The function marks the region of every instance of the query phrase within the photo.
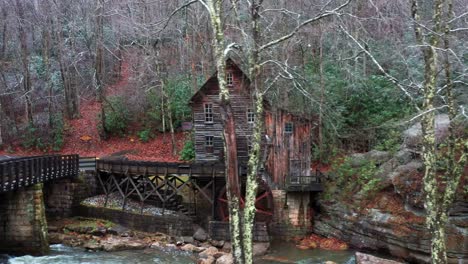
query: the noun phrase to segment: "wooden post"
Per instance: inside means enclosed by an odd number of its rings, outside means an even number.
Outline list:
[[[212,187],[212,199],[213,203],[211,204],[212,208],[212,220],[216,219],[215,218],[215,214],[216,196],[216,183],[215,174],[214,165],[212,165],[212,182],[213,180]]]
[[[166,165],[164,177],[165,190],[163,200],[163,215],[165,214],[166,204],[167,197],[168,185],[168,170],[167,165]]]
[[[125,208],[127,200],[128,194],[129,180],[127,179],[124,196],[123,199],[123,201],[122,210],[125,211]],[[128,175],[127,176],[128,178]]]
[[[13,189],[18,189],[20,180],[19,173],[19,169],[18,162],[14,162],[16,163],[13,163],[13,167],[15,174],[14,172],[15,176],[15,188]]]
[[[2,163],[1,165],[0,163],[0,169],[1,167],[0,172],[1,170],[0,179],[0,192],[4,191],[5,185],[4,187],[6,176],[6,168],[5,170],[6,164]]]

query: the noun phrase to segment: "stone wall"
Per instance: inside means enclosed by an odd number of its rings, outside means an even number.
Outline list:
[[[93,172],[81,172],[78,177],[57,180],[53,182],[47,183],[44,187],[44,193],[46,208],[46,213],[48,218],[60,218],[72,216],[75,212],[81,201],[88,197],[96,195],[97,191],[96,178]]]
[[[77,212],[80,216],[105,219],[119,224],[128,228],[146,232],[159,232],[174,236],[193,236],[193,224],[191,219],[183,215],[178,215],[176,216],[172,215],[156,216],[136,214],[119,210],[109,209],[110,208],[93,207],[80,205]]]
[[[270,234],[271,236],[283,239],[288,239],[297,236],[304,236],[310,233],[312,228],[312,212],[310,196],[309,192],[287,192],[283,190],[272,190],[272,194],[274,202],[274,207],[275,209],[273,219],[269,226]]]
[[[5,193],[0,195],[0,253],[5,253],[13,255],[42,255],[47,253],[49,249],[47,233],[47,224],[45,216],[44,202],[42,188],[42,184],[38,184],[33,186],[22,188],[12,192]]]
[[[215,221],[210,221],[209,224],[209,229],[208,227],[210,237],[215,240],[219,240],[230,241],[230,233],[229,222]],[[268,233],[268,229],[266,223],[255,223],[254,230],[254,234],[253,238],[254,242],[267,242],[271,240]]]

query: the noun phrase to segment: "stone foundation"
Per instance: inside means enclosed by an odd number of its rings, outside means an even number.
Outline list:
[[[230,231],[229,222],[215,221],[209,221],[209,234],[211,238],[215,240],[219,240],[230,241]],[[254,234],[253,238],[254,242],[269,242],[270,240],[266,223],[255,223],[254,230]]]
[[[312,229],[312,220],[313,210],[310,205],[311,204],[310,195],[308,192],[287,192],[283,190],[272,190],[275,212],[274,210],[273,221],[269,224],[270,235],[276,238],[285,239],[289,239],[296,236],[304,236],[310,233]]]
[[[78,215],[93,218],[99,218],[111,221],[119,224],[128,228],[146,232],[159,232],[173,236],[193,236],[193,224],[191,219],[183,215],[178,215],[176,216],[172,215],[156,216],[136,214],[107,208],[86,206],[80,205],[78,208]]]
[[[47,183],[44,187],[44,193],[46,208],[46,214],[48,218],[60,218],[69,217],[75,214],[80,202],[86,198],[96,195],[97,191],[96,178],[93,172],[81,172],[79,176],[75,178],[60,179],[53,182]]]
[[[42,184],[38,184],[33,186],[22,188],[15,191],[0,195],[0,253],[15,255],[43,255],[47,253],[49,248],[47,233],[47,224],[45,214],[44,202],[42,188]]]

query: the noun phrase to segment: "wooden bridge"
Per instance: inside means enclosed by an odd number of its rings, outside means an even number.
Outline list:
[[[216,190],[224,186],[224,176],[225,172],[224,165],[220,163],[169,163],[151,162],[112,160],[97,160],[96,165],[98,181],[106,196],[105,205],[107,204],[110,194],[116,193],[123,198],[123,204],[122,209],[125,209],[126,203],[130,197],[141,202],[141,212],[145,203],[154,204],[163,208],[179,211],[189,216],[194,216],[195,212],[182,204],[182,192],[195,194],[199,194],[204,199],[214,207]],[[195,204],[196,200],[190,201],[190,203]]]
[[[182,163],[170,163],[115,160],[96,160],[96,166],[98,182],[106,196],[105,205],[106,207],[111,193],[118,194],[123,200],[122,210],[125,210],[126,202],[130,199],[138,200],[141,204],[141,213],[145,203],[156,204],[164,209],[176,210],[190,216],[196,213],[187,208],[187,200],[184,207],[182,200],[183,194],[193,193],[192,197],[201,197],[211,205],[212,211],[212,217],[221,220],[227,220],[227,205],[225,185],[225,168],[223,163],[217,162]],[[271,220],[273,209],[273,204],[271,192],[271,188],[278,188],[259,176],[260,185],[256,201],[257,213],[262,214],[265,221]],[[323,175],[318,172],[311,176],[291,177],[283,188],[292,191],[322,191],[321,182]],[[197,200],[191,202],[190,208],[196,208]]]
[[[78,175],[79,167],[79,155],[48,155],[46,156],[24,157],[7,157],[0,160],[0,193],[14,191],[20,188],[34,185],[35,184],[62,178],[74,177]]]

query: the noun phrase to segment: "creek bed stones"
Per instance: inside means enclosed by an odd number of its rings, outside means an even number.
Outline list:
[[[98,207],[104,207],[112,209],[122,210],[124,202],[123,198],[119,194],[113,193],[109,195],[106,205],[106,195],[100,195],[88,198],[81,202],[81,205],[87,206]],[[144,204],[143,207],[143,214],[148,215],[158,216],[167,215],[173,215],[175,216],[179,214],[174,211],[157,207],[152,205]],[[141,203],[128,199],[125,203],[125,207],[123,211],[140,214],[142,208]]]

